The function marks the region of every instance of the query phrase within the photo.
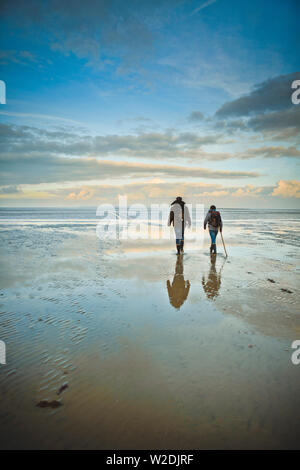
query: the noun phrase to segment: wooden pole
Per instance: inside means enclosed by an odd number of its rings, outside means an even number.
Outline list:
[[[223,245],[226,256],[227,257],[228,257],[225,245],[223,237],[222,232],[220,232]]]

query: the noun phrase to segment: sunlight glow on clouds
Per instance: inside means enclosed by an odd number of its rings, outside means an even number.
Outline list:
[[[7,85],[7,103],[0,108],[0,198],[2,204],[96,204],[101,200],[111,201],[127,191],[132,199],[144,201],[173,198],[179,191],[188,199],[198,198],[200,202],[215,198],[221,205],[299,207],[300,106],[291,102],[291,83],[300,79],[299,64],[294,49],[298,32],[300,2],[273,0],[271,16],[267,2],[254,0],[250,3],[231,0],[139,0],[125,1],[69,0],[3,0],[1,7],[3,30],[0,54],[0,77]]]
[[[300,198],[300,181],[295,180],[285,181],[284,180],[280,180],[277,184],[276,188],[273,190],[272,195],[275,196],[281,196],[285,198]]]

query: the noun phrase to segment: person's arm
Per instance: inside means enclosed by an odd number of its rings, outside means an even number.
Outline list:
[[[187,206],[185,206],[185,219],[188,226],[189,227],[191,227],[191,219],[189,210]]]
[[[170,211],[168,222],[168,226],[172,225],[173,224],[174,226],[174,211]]]

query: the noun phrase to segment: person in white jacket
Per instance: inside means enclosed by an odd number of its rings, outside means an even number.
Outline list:
[[[184,243],[184,233],[185,227],[191,227],[191,220],[189,210],[182,198],[178,196],[175,201],[171,205],[170,212],[168,222],[168,226],[173,224],[175,232],[177,252],[178,256],[183,251]]]

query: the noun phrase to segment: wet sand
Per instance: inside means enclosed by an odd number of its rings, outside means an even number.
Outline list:
[[[238,244],[227,235],[228,260],[223,256],[221,245],[217,257],[209,257],[207,236],[202,250],[187,242],[184,256],[176,257],[173,242],[147,241],[114,242],[97,240],[94,230],[54,230],[50,242],[48,229],[39,228],[28,235],[26,231],[2,232],[1,257],[1,290],[0,337],[7,345],[7,365],[0,365],[1,400],[0,404],[1,448],[80,449],[164,449],[299,448],[300,422],[300,367],[291,363],[291,342],[300,338],[298,251],[289,245],[280,247],[274,242],[248,240]]]

